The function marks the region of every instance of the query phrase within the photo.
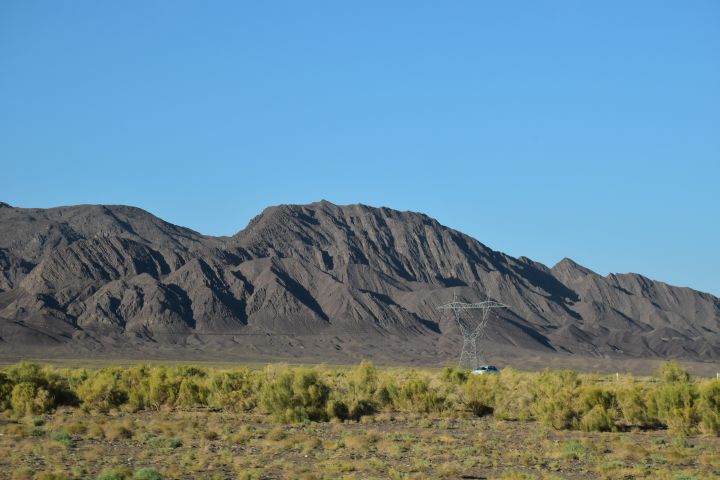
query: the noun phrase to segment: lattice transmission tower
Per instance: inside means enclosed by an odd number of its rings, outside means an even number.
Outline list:
[[[477,303],[466,303],[458,301],[456,293],[454,294],[452,302],[436,307],[441,310],[452,310],[454,317],[463,337],[463,344],[459,362],[460,367],[467,368],[473,370],[478,368],[482,363],[482,354],[478,347],[478,341],[481,336],[485,335],[485,330],[488,323],[490,313],[492,309],[503,308],[509,308],[508,306],[501,303],[489,300]],[[481,314],[480,318],[474,318],[471,314],[471,310],[481,310]]]

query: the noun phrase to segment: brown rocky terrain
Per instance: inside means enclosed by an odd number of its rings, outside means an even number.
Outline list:
[[[676,358],[706,362],[720,360],[720,298],[690,289],[675,287],[634,274],[599,275],[566,258],[551,268],[526,258],[508,256],[423,214],[361,205],[339,206],[323,201],[314,204],[270,206],[233,237],[210,237],[169,223],[134,207],[89,205],[29,210],[0,203],[0,357],[117,355],[126,358],[291,359],[340,362],[366,357],[388,362],[442,363],[458,355],[459,334],[451,318],[435,309],[456,295],[468,301],[495,300],[511,306],[493,316],[484,348],[489,355],[521,362],[523,358],[577,357],[590,358]]]

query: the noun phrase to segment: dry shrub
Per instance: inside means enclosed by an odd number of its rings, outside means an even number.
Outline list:
[[[640,385],[629,382],[625,382],[616,389],[616,396],[619,407],[622,414],[622,418],[625,425],[631,427],[648,428],[657,426],[659,424],[653,399],[653,389],[648,385]]]
[[[386,378],[381,388],[384,392],[380,396],[387,395],[390,404],[397,409],[412,413],[423,413],[438,412],[444,410],[445,406],[445,398],[437,388],[431,386],[427,378],[421,377],[416,371],[411,371],[407,378],[399,384],[395,379]]]
[[[595,385],[595,386],[585,387],[580,390],[574,406],[577,417],[575,425],[578,429],[585,431],[600,431],[605,432],[616,431],[620,415],[615,393],[602,386]]]
[[[704,433],[712,435],[720,436],[720,380],[712,380],[706,382],[700,386],[699,390],[698,409],[698,414],[700,418],[700,427]]]
[[[260,382],[257,373],[245,368],[233,371],[224,371],[215,373],[210,377],[209,396],[208,401],[210,406],[218,408],[224,408],[233,411],[248,411],[253,409],[257,403],[257,394]]]
[[[260,401],[264,408],[277,420],[282,422],[321,421],[327,420],[327,405],[330,389],[320,377],[317,371],[308,369],[295,369],[283,372],[267,382],[261,392]]]
[[[207,406],[208,389],[202,384],[200,380],[190,377],[181,379],[176,400],[175,401],[175,405],[181,407],[189,408]]]
[[[515,420],[526,421],[532,418],[531,406],[534,401],[533,388],[531,388],[533,381],[533,377],[528,374],[523,374],[507,367],[501,371],[495,393],[494,416],[504,420]]]
[[[697,385],[691,382],[689,374],[675,362],[667,362],[660,370],[661,383],[654,392],[653,398],[658,420],[667,426],[670,431],[676,434],[683,435],[689,435],[697,423],[697,417],[695,409],[695,404],[698,396]]]
[[[483,416],[492,414],[495,407],[495,396],[499,381],[498,375],[472,375],[467,381],[464,386],[465,400],[465,404],[476,416]]]
[[[563,370],[556,372],[545,371],[540,373],[534,385],[534,402],[531,407],[532,416],[542,423],[559,430],[572,428],[577,418],[572,406],[577,394],[577,390],[581,383],[579,376],[575,371]]]
[[[121,387],[120,378],[122,370],[118,368],[111,368],[109,369],[102,369],[86,379],[77,389],[79,399],[82,401],[85,407],[105,413],[114,408],[118,407],[127,401],[128,395],[126,390]]]
[[[104,436],[108,439],[114,441],[132,438],[133,431],[130,425],[126,424],[116,423],[108,425],[104,428]]]
[[[23,382],[13,386],[11,397],[11,404],[13,412],[17,417],[30,416],[47,412],[54,406],[54,400],[49,392],[45,389],[28,382]]]

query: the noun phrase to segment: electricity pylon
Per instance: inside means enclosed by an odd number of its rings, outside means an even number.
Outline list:
[[[489,300],[477,303],[466,303],[458,301],[456,293],[454,294],[452,302],[436,307],[442,310],[452,310],[456,321],[463,337],[463,344],[459,362],[460,367],[468,368],[473,370],[480,367],[482,360],[482,355],[478,348],[478,340],[484,334],[489,318],[489,314],[492,309],[501,308],[509,308],[508,306],[501,303]],[[468,313],[463,316],[464,311],[478,309],[482,310],[482,315],[480,319],[473,321],[472,316]]]

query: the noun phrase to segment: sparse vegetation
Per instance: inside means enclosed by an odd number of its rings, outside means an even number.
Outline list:
[[[494,472],[488,478],[559,478],[582,471],[587,478],[680,478],[685,475],[711,479],[720,469],[720,381],[693,379],[679,364],[669,363],[653,378],[610,378],[567,371],[528,373],[505,369],[500,375],[474,376],[452,366],[439,371],[383,368],[364,362],[352,368],[270,366],[264,369],[241,368],[230,370],[194,367],[142,366],[93,369],[56,369],[23,362],[0,371],[0,447],[12,454],[0,459],[0,470],[11,472],[11,478],[126,479],[193,478],[199,476],[223,478],[301,475],[321,471],[330,478],[421,478],[458,475],[467,472]]]

